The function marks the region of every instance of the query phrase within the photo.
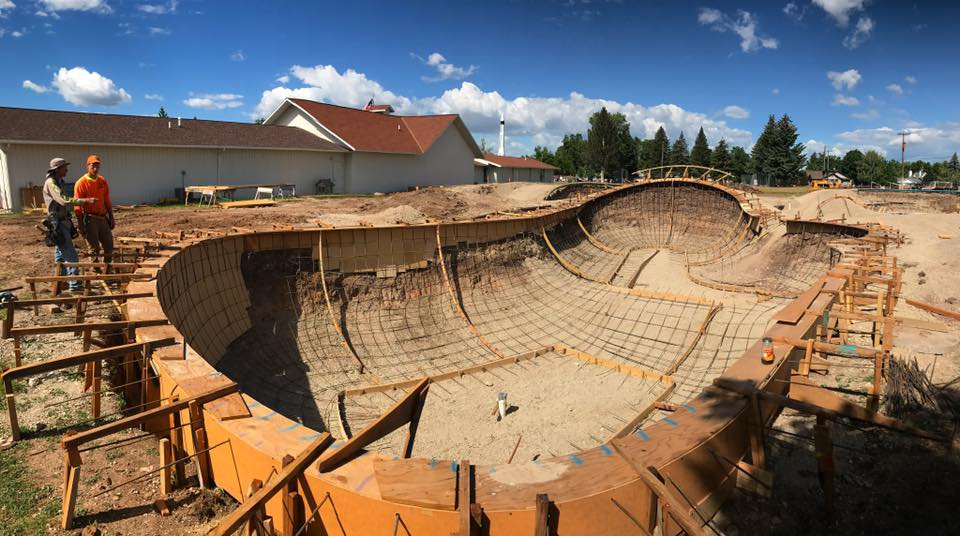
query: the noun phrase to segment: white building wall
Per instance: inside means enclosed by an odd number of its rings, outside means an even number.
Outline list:
[[[14,197],[12,193],[8,169],[7,156],[4,147],[0,147],[0,210],[10,210],[12,207]]]
[[[457,128],[451,126],[437,139],[426,153],[422,155],[390,154],[385,153],[355,152],[350,154],[347,184],[349,193],[393,192],[406,190],[411,186],[423,186],[449,184],[470,184],[474,182],[474,155]]]
[[[73,182],[85,173],[85,162],[88,154],[96,153],[104,160],[100,172],[109,182],[113,203],[120,204],[154,203],[165,197],[174,197],[175,189],[181,187],[181,171],[185,171],[185,185],[276,183],[291,183],[296,185],[298,195],[315,193],[315,182],[321,178],[333,178],[336,192],[342,192],[344,187],[344,154],[306,151],[238,149],[94,146],[12,144],[4,149],[5,169],[9,176],[9,196],[14,210],[20,210],[20,188],[30,185],[41,185],[51,157],[63,157],[72,163],[66,181]],[[253,192],[240,192],[241,197],[249,194],[252,198]]]
[[[319,127],[316,122],[311,119],[303,112],[295,106],[291,105],[275,120],[270,122],[271,125],[291,126],[299,128],[338,145],[344,145],[332,133],[325,129]]]

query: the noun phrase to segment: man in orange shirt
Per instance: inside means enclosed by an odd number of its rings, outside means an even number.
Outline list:
[[[104,178],[99,175],[101,160],[98,155],[90,154],[87,160],[87,174],[78,179],[74,187],[74,196],[80,198],[92,198],[95,202],[75,207],[79,223],[79,232],[85,236],[92,251],[93,262],[98,262],[100,251],[102,247],[105,262],[108,270],[112,260],[113,246],[112,231],[115,225],[108,185]]]

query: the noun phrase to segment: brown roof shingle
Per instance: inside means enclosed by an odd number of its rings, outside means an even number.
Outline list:
[[[559,169],[558,167],[530,158],[503,156],[488,153],[483,156],[483,159],[494,163],[503,167],[520,168],[525,168],[553,170]]]
[[[341,147],[296,127],[188,119],[182,121],[182,127],[177,127],[177,118],[168,118],[28,109],[0,107],[0,141],[23,142],[71,143],[193,147],[256,148],[308,150],[343,152]]]
[[[422,116],[399,116],[376,113],[302,99],[289,99],[320,123],[358,151],[416,154],[423,154],[446,129],[457,121],[459,116],[455,114]]]

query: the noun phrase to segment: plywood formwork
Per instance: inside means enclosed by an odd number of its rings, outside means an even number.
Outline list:
[[[196,395],[211,378],[227,376],[242,386],[241,402],[205,406],[208,444],[229,443],[230,451],[210,452],[213,479],[235,497],[243,497],[253,480],[264,481],[285,455],[296,455],[324,432],[337,436],[328,453],[352,443],[350,429],[361,428],[418,378],[443,377],[458,384],[444,396],[470,395],[468,381],[480,382],[487,392],[512,383],[522,394],[537,386],[536,358],[495,367],[503,358],[554,347],[565,354],[545,358],[566,365],[571,354],[580,361],[578,372],[599,366],[615,376],[631,369],[650,372],[650,378],[625,374],[645,385],[626,388],[639,419],[611,413],[622,426],[613,434],[529,459],[529,452],[513,463],[474,462],[466,507],[459,506],[459,460],[477,458],[453,445],[438,456],[412,449],[416,457],[393,459],[400,438],[387,436],[334,465],[305,470],[298,493],[315,506],[306,523],[312,527],[342,525],[357,533],[384,532],[402,522],[410,533],[449,534],[464,526],[462,510],[482,511],[485,534],[531,533],[537,526],[538,496],[546,494],[553,522],[566,533],[617,534],[653,529],[658,519],[667,534],[705,523],[737,480],[738,466],[721,460],[762,462],[762,428],[778,414],[781,404],[715,388],[718,376],[778,395],[788,395],[791,373],[804,362],[807,344],[792,344],[816,336],[822,312],[832,309],[845,292],[865,292],[853,277],[860,269],[837,265],[828,274],[802,273],[800,281],[817,289],[789,308],[801,313],[778,321],[773,314],[790,302],[780,297],[758,302],[735,293],[692,285],[702,296],[657,290],[657,279],[619,276],[632,253],[659,251],[682,264],[735,258],[761,234],[760,217],[741,193],[708,181],[668,178],[624,186],[581,203],[510,219],[376,228],[281,230],[226,235],[190,241],[179,252],[160,252],[157,281],[131,283],[130,293],[155,288],[157,298],[130,299],[128,316],[148,318],[161,308],[174,326],[139,329],[138,339],[160,338],[173,330],[184,343],[182,351],[158,350],[152,359],[164,394]],[[877,251],[885,242],[872,231],[832,223],[853,244]],[[774,364],[760,363],[760,335],[776,337]],[[267,514],[278,518],[281,499],[265,501]],[[541,382],[544,391],[560,398],[564,387]],[[491,402],[488,395],[476,405],[490,418]],[[425,407],[431,427],[445,418]],[[650,285],[650,290],[615,284],[623,280]],[[677,410],[664,414],[652,402],[662,403]],[[874,257],[862,254],[860,268]]]

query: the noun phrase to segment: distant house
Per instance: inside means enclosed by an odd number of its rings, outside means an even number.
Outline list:
[[[474,159],[474,182],[481,183],[514,182],[520,181],[531,182],[553,182],[555,173],[560,168],[531,158],[493,155],[492,153],[488,153],[479,158]]]
[[[348,193],[392,192],[405,190],[409,187],[445,184],[469,184],[475,181],[474,159],[483,156],[472,135],[458,115],[401,116],[392,114],[393,107],[369,103],[364,110],[299,99],[287,98],[266,120],[263,124],[295,127],[333,144],[344,151],[343,158],[331,168],[317,170],[334,183],[334,191]]]
[[[805,172],[808,183],[812,183],[814,181],[818,180],[822,180],[824,176],[824,172],[821,170],[806,170]]]

